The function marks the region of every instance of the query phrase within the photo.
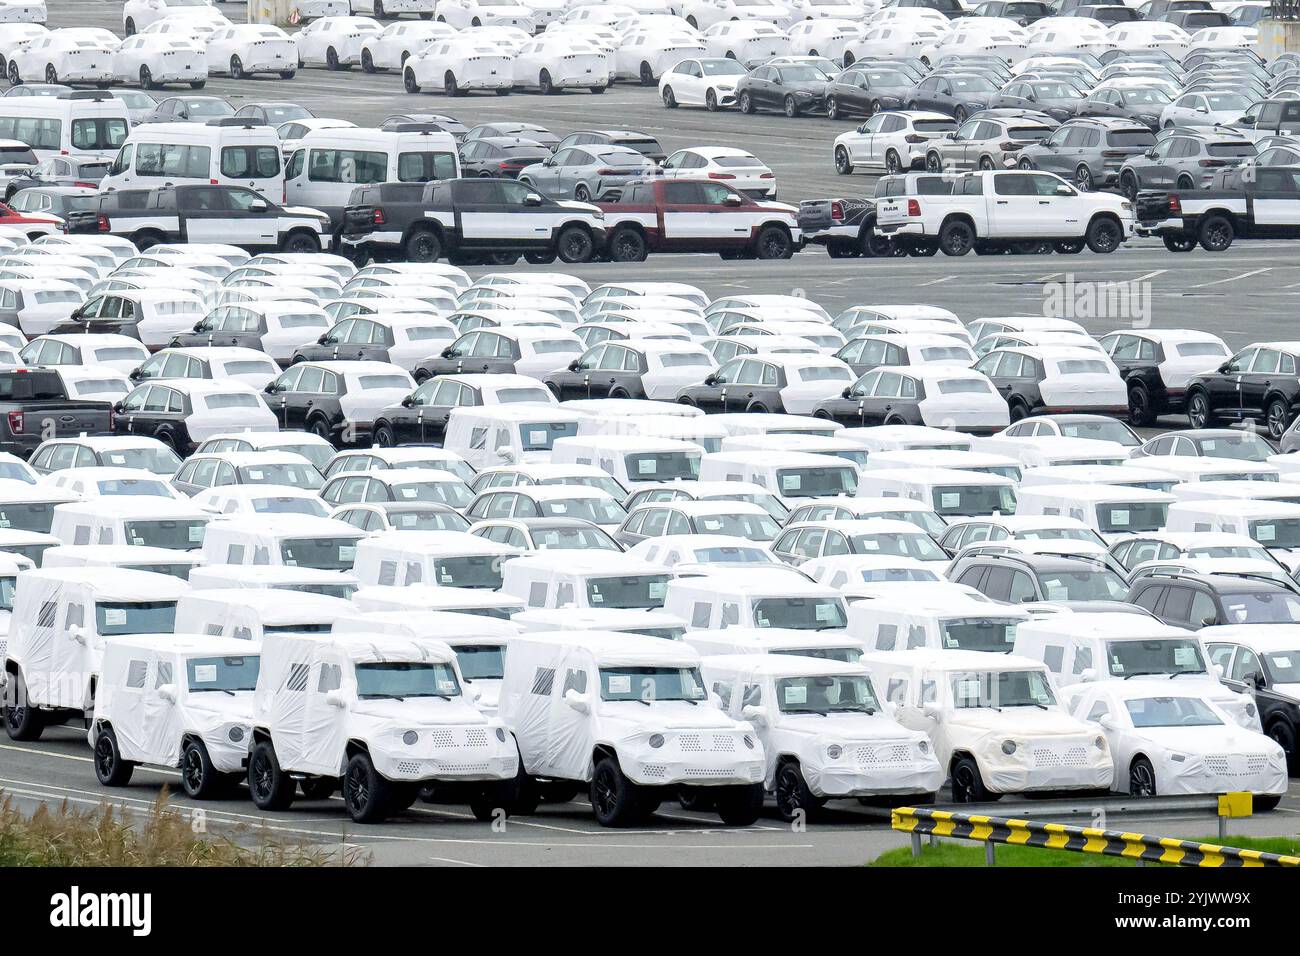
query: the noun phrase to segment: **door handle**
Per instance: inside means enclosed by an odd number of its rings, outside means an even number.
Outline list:
[[[1004,200],[995,201],[997,205],[1006,205],[1009,203],[1008,202]]]
[[[1038,204],[1043,205],[1047,205],[1051,201],[1044,199],[1038,201]]]

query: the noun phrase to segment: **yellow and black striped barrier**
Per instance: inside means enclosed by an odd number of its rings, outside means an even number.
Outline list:
[[[1027,846],[1129,858],[1143,862],[1202,867],[1221,867],[1300,866],[1300,857],[1151,836],[1137,833],[962,813],[933,809],[902,807],[892,811],[892,829],[912,834],[914,852],[919,854],[921,835],[971,840],[986,843],[991,864],[993,844]]]

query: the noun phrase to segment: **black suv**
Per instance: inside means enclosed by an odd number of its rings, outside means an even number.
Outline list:
[[[1171,573],[1161,572],[1138,578],[1129,589],[1127,600],[1151,613],[1163,623],[1192,630],[1221,625],[1300,623],[1300,595],[1284,585],[1260,576],[1212,574]]]
[[[1122,578],[1100,561],[1044,555],[992,554],[958,558],[949,569],[947,577],[954,582],[972,587],[993,600],[1012,603],[1043,602],[1066,603],[1125,602],[1127,587]]]

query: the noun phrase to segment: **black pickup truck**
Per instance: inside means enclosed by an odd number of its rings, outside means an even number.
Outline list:
[[[1190,251],[1198,244],[1209,252],[1225,251],[1235,239],[1300,238],[1300,166],[1244,166],[1224,174],[1220,188],[1172,192],[1146,191],[1139,194],[1136,202],[1137,234],[1159,235],[1171,251]]]
[[[110,432],[111,403],[69,397],[67,386],[57,369],[45,367],[19,367],[0,371],[0,450],[26,459],[42,441],[58,437],[106,434]]]
[[[824,245],[831,258],[868,257],[908,254],[917,255],[934,255],[938,245],[897,247],[887,238],[874,233],[876,200],[903,195],[951,195],[956,176],[951,173],[910,172],[884,176],[877,180],[872,198],[838,198],[801,201],[798,213],[798,223],[807,245]]]

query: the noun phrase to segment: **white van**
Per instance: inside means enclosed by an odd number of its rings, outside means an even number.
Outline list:
[[[204,557],[209,565],[225,564],[236,565],[305,567],[326,571],[351,573],[358,542],[364,538],[364,533],[342,521],[308,515],[284,514],[264,514],[255,517],[223,519],[212,523],[202,543]]]
[[[53,96],[6,96],[0,104],[0,139],[21,141],[31,147],[39,159],[72,155],[82,158],[112,159],[127,138],[131,126],[127,106],[107,91],[76,90]]]
[[[151,573],[113,569],[66,568],[22,571],[19,575],[4,662],[6,731],[13,740],[36,740],[47,724],[91,711],[107,638],[128,634],[172,633],[177,600],[189,589],[187,583]]]
[[[204,184],[242,186],[255,190],[271,202],[281,203],[284,198],[284,182],[279,141],[273,128],[244,118],[224,117],[201,123],[148,123],[134,128],[126,138],[99,187],[102,193],[128,188],[150,188],[168,185]]]
[[[1300,505],[1274,501],[1242,499],[1179,500],[1169,505],[1165,530],[1169,532],[1225,532],[1248,536],[1265,548],[1293,573],[1300,564]]]
[[[502,587],[503,565],[521,551],[460,531],[400,531],[379,532],[360,541],[357,546],[353,571],[363,586],[426,584],[443,587],[496,590]]]
[[[194,551],[202,547],[206,527],[211,516],[190,502],[151,496],[113,496],[60,504],[55,509],[50,532],[66,545],[144,545],[153,548],[168,548],[183,552]]]
[[[991,602],[980,595],[959,595],[946,588],[930,588],[925,583],[903,584],[895,583],[873,589],[880,595],[851,602],[848,607],[848,633],[869,649],[880,651],[908,650],[917,648],[954,649],[1011,654],[1019,627],[1031,619],[1031,615],[1021,607]]]
[[[859,487],[859,472],[856,464],[847,460],[839,461],[832,457],[804,452],[781,452],[739,451],[708,454],[700,462],[699,479],[703,481],[726,481],[751,482],[772,492],[786,508],[791,509],[812,499],[855,495]]]
[[[1204,695],[1229,714],[1243,727],[1257,732],[1261,730],[1260,715],[1251,695],[1230,690],[1209,667],[1210,659],[1202,639],[1198,635],[1141,615],[1104,613],[1089,614],[1060,614],[1036,619],[1016,630],[1014,654],[1042,661],[1053,676],[1056,686],[1063,688],[1080,683],[1104,680],[1125,680],[1136,676],[1159,675],[1182,692]]]
[[[748,568],[741,571],[717,570],[708,574],[679,578],[669,583],[663,606],[665,611],[687,621],[690,631],[730,628],[777,628],[818,631],[841,630],[848,624],[844,597],[833,588],[813,582],[789,568],[764,569]]]
[[[661,802],[686,787],[692,795],[710,795],[724,824],[746,827],[756,821],[763,807],[764,753],[749,724],[728,717],[706,691],[700,671],[700,655],[681,642],[599,631],[534,633],[513,639],[509,647],[498,713],[517,740],[524,776],[519,809],[529,810],[540,792],[537,779],[590,784],[591,805],[598,824],[611,827],[631,826],[652,814]]]
[[[1077,484],[1090,485],[1101,484],[1145,488],[1169,493],[1180,480],[1178,476],[1162,470],[1158,467],[1131,467],[1127,465],[1051,465],[1027,469],[1021,479],[1019,487],[1026,488],[1039,485]],[[1145,462],[1158,460],[1153,458],[1139,459]]]
[[[355,610],[350,602],[342,598],[308,593],[287,594],[267,588],[263,589],[207,589],[190,591],[177,602],[175,627],[177,632],[227,637],[243,641],[261,642],[266,635],[279,633],[312,634],[328,632],[336,619]]]
[[[1104,538],[1112,541],[1121,535],[1162,530],[1165,526],[1169,507],[1177,499],[1168,493],[1137,487],[1068,484],[1022,487],[1017,490],[1017,515],[1067,516],[1081,521]]]
[[[296,149],[290,154],[286,168],[284,200],[289,205],[306,205],[326,213],[337,228],[354,189],[359,186],[390,182],[422,182],[457,178],[461,175],[457,146],[452,136],[433,125],[404,124],[391,131],[369,128],[346,128],[310,131],[298,141]]]
[[[592,465],[601,468],[629,489],[640,483],[698,479],[703,452],[699,445],[684,440],[623,435],[585,435],[557,439],[553,444],[551,461],[556,464]]]
[[[553,445],[558,438],[575,436],[585,416],[562,408],[528,404],[453,408],[449,416],[443,444],[446,449],[460,455],[477,470],[505,465],[550,462]]]
[[[858,494],[863,497],[901,497],[920,501],[932,507],[937,514],[946,518],[958,516],[969,517],[997,514],[1014,514],[1017,509],[1016,486],[1012,480],[992,474],[937,468],[918,468],[914,469],[870,469],[863,473],[858,485]]]
[[[203,562],[200,553],[141,545],[91,545],[62,545],[48,549],[42,557],[42,567],[118,568],[164,574],[186,581],[194,569]]]
[[[671,575],[661,567],[608,551],[544,551],[527,554],[509,561],[504,567],[501,591],[527,603],[528,608],[577,608],[656,609],[663,607]]]

